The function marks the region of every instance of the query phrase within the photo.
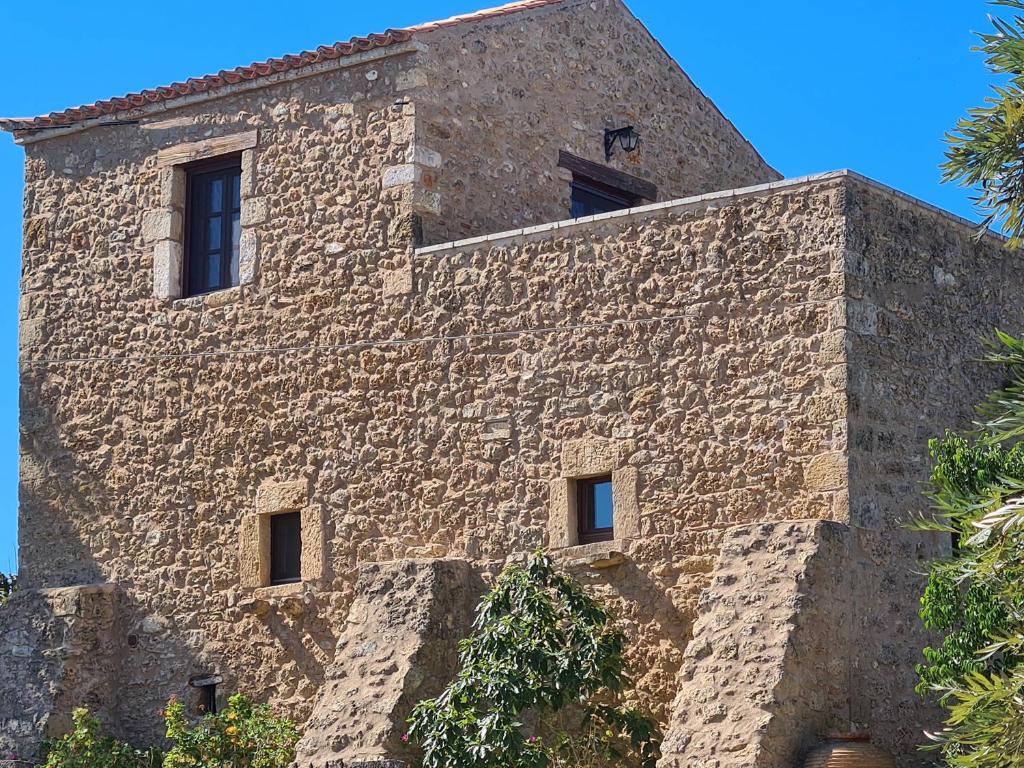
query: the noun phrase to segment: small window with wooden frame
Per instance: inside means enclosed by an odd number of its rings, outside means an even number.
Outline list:
[[[570,214],[573,219],[630,208],[656,201],[657,197],[657,186],[633,175],[560,151],[558,166],[573,172],[570,194]]]
[[[301,512],[291,512],[272,515],[270,519],[270,585],[274,586],[301,582],[302,578],[301,564],[302,556]]]
[[[615,539],[614,522],[613,481],[611,474],[597,477],[576,479],[574,483],[575,487],[578,544],[587,544],[611,540]]]

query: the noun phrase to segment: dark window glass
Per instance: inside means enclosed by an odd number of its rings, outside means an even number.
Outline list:
[[[222,162],[218,167],[198,166],[189,172],[187,204],[187,231],[185,277],[186,295],[198,295],[238,285],[238,262],[240,231],[240,161],[234,159],[227,164]]]
[[[579,544],[584,544],[614,539],[614,526],[612,480],[610,476],[576,480],[576,495]]]
[[[270,521],[270,531],[271,585],[291,583],[301,581],[301,537],[300,514],[296,512],[271,516]]]
[[[631,207],[636,203],[635,199],[624,193],[618,193],[612,189],[584,183],[579,181],[574,181],[572,186],[571,207],[571,218],[576,218],[610,212]]]

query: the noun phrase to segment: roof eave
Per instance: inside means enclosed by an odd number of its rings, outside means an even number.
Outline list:
[[[420,52],[429,48],[426,44],[415,39],[403,41],[286,71],[224,86],[204,92],[180,96],[173,99],[142,105],[133,109],[120,111],[60,126],[46,127],[18,126],[19,122],[31,122],[35,118],[0,118],[0,130],[13,134],[15,142],[20,145],[27,145],[108,125],[131,123],[166,114],[194,104],[228,97],[241,93],[265,88],[282,82],[293,81],[392,57]]]

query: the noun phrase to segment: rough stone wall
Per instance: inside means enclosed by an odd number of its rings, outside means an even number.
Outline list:
[[[915,599],[921,594],[925,559],[949,551],[949,538],[906,533],[901,526],[928,505],[920,493],[929,473],[927,439],[970,425],[975,404],[1002,379],[1001,372],[978,362],[984,352],[982,343],[997,327],[1018,334],[1023,331],[1024,297],[1019,286],[1018,256],[1002,247],[998,237],[977,241],[974,229],[916,203],[860,183],[851,183],[847,205],[846,267],[849,374],[849,413],[850,521],[872,566],[861,568],[857,593],[860,597],[859,681],[853,704],[854,720],[872,722],[877,739],[899,748],[908,765],[922,761],[911,746],[921,742],[923,729],[937,727],[936,711],[907,694],[916,681],[913,671],[927,638],[920,626]]]
[[[52,737],[66,732],[70,725],[70,710],[77,706],[86,706],[109,722],[117,723],[117,690],[121,672],[120,661],[124,646],[119,624],[119,592],[113,584],[57,589],[19,591],[0,613],[0,755],[14,754],[27,760],[34,755],[40,736]]]
[[[850,731],[850,691],[858,682],[852,675],[854,611],[855,540],[847,526],[832,522],[811,521],[756,524],[736,527],[725,533],[711,583],[701,596],[699,613],[680,673],[680,684],[663,747],[662,768],[794,768],[802,755],[830,730]]]
[[[189,675],[214,669],[224,674],[227,688],[263,692],[304,719],[319,687],[352,593],[354,552],[334,558],[344,588],[331,590],[333,574],[255,617],[250,596],[240,589],[239,527],[264,479],[298,480],[324,472],[315,501],[323,510],[342,507],[351,462],[371,448],[361,393],[370,374],[334,356],[255,354],[204,357],[202,353],[336,342],[395,333],[394,317],[376,319],[381,276],[411,242],[393,227],[404,219],[405,190],[383,190],[382,169],[401,162],[410,144],[414,114],[395,84],[409,57],[396,56],[160,114],[135,126],[106,127],[26,146],[26,227],[21,306],[21,353],[24,358],[92,359],[85,363],[26,364],[22,377],[21,572],[26,588],[112,581],[124,588],[125,673],[119,680],[119,722],[127,736],[149,740],[159,737],[160,721],[153,714],[172,693],[194,703],[198,694],[185,686]],[[260,241],[254,284],[197,299],[174,301],[154,299],[152,250],[142,224],[161,201],[156,152],[169,146],[253,128],[259,131],[253,170],[254,196],[266,216],[252,225]],[[347,536],[342,518],[331,518],[331,535]],[[357,369],[361,384],[340,381]]]
[[[400,203],[381,192],[383,168],[400,161],[408,146],[395,139],[409,107],[363,96],[345,117],[346,82],[370,90],[393,79],[382,63],[377,77],[278,86],[283,107],[265,96],[238,98],[229,112],[191,112],[205,127],[167,129],[190,138],[241,118],[260,127],[256,185],[271,210],[260,233],[260,269],[255,283],[222,305],[218,297],[166,304],[150,299],[151,275],[139,223],[155,177],[148,172],[152,133],[111,128],[29,147],[27,203],[29,222],[44,221],[26,249],[24,281],[22,567],[35,586],[112,579],[125,588],[126,673],[121,682],[121,727],[133,739],[158,737],[152,712],[173,692],[188,699],[187,676],[210,670],[225,675],[225,689],[258,690],[302,721],[308,718],[353,598],[358,564],[410,557],[462,557],[483,565],[549,542],[548,493],[568,440],[599,438],[613,442],[624,466],[636,469],[638,538],[622,543],[629,562],[587,575],[597,591],[618,600],[631,637],[640,698],[665,719],[700,588],[705,584],[722,528],[748,521],[835,517],[846,498],[819,459],[845,447],[845,421],[836,417],[831,402],[844,385],[840,314],[843,187],[833,182],[569,227],[525,239],[419,255],[405,293],[387,279],[400,260],[389,255],[388,226]],[[323,578],[290,591],[241,588],[238,539],[264,481],[303,481],[325,535]]]
[[[360,566],[354,601],[325,680],[297,749],[297,768],[339,768],[362,762],[411,758],[410,747],[401,740],[408,728],[407,720],[417,702],[439,694],[458,665],[457,641],[469,633],[474,607],[484,588],[479,577],[467,560],[407,560]]]
[[[439,154],[439,168],[426,170],[439,204],[437,215],[424,215],[424,236],[430,244],[569,218],[571,174],[557,167],[559,149],[656,183],[661,201],[747,186],[780,178],[694,84],[632,14],[617,0],[569,0],[546,8],[453,27],[418,37],[429,46],[421,61],[423,87],[415,91],[418,107],[417,143]],[[629,155],[617,149],[609,164],[604,155],[604,130],[633,124],[643,138],[639,151]]]

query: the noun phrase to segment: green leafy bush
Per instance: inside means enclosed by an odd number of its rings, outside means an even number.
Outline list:
[[[268,705],[257,705],[240,693],[231,697],[226,708],[216,714],[208,714],[193,725],[186,716],[183,705],[177,701],[170,702],[165,711],[167,736],[175,745],[164,757],[163,768],[286,768],[295,758],[295,746],[299,738],[298,730],[291,721],[276,714]]]
[[[6,574],[0,571],[0,605],[5,604],[17,588],[17,574]]]
[[[920,690],[937,696],[947,714],[944,728],[931,735],[931,748],[939,751],[950,768],[1024,768],[1024,525],[1024,383],[1024,341],[1001,333],[991,346],[988,361],[1005,367],[1006,383],[979,406],[976,430],[966,436],[949,435],[931,445],[933,468],[929,495],[936,507],[935,516],[918,524],[922,529],[952,533],[960,542],[952,556],[932,561],[921,611],[925,625],[942,633],[942,645],[924,650],[927,664],[919,666]]]
[[[85,709],[76,709],[73,713],[73,730],[67,735],[43,745],[44,768],[159,768],[162,760],[158,750],[138,750],[103,733],[101,722]]]
[[[479,606],[471,635],[460,644],[460,667],[453,682],[436,698],[418,703],[412,716],[409,738],[423,749],[423,768],[546,768],[550,766],[637,766],[652,768],[658,759],[660,735],[650,718],[620,702],[628,681],[624,671],[625,635],[611,623],[607,609],[586,594],[573,579],[556,573],[549,558],[537,552],[524,567],[512,566],[504,571]]]
[[[170,701],[164,712],[167,737],[174,745],[164,756],[156,749],[140,750],[103,734],[100,721],[83,708],[73,711],[73,732],[44,745],[44,768],[173,768],[286,768],[295,758],[295,745],[300,737],[292,721],[278,715],[267,705],[255,705],[243,694],[230,697],[227,708],[216,714],[208,714],[193,724],[186,715],[184,706],[177,700]]]

